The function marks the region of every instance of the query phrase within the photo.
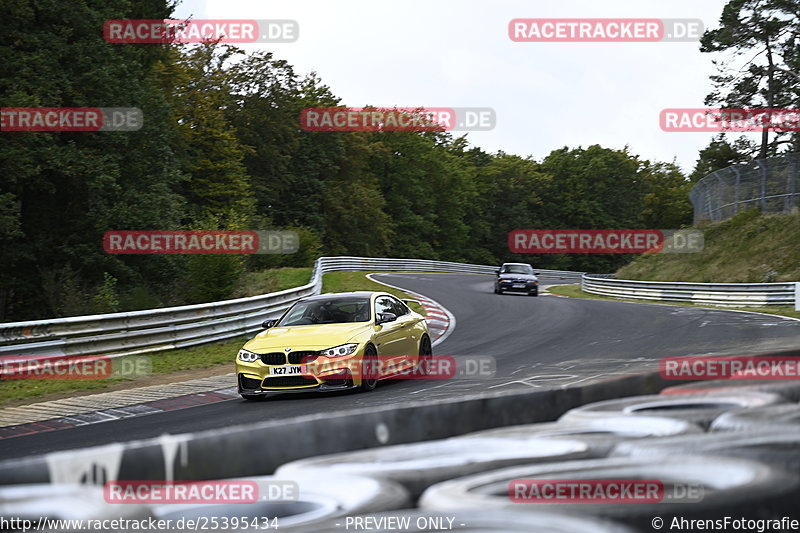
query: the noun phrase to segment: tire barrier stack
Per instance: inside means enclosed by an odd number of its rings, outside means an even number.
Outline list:
[[[423,520],[406,531],[448,531],[452,528],[426,528],[427,519],[450,517],[462,525],[455,530],[495,532],[536,531],[652,532],[656,517],[669,525],[672,520],[716,520],[727,516],[749,520],[791,518],[800,520],[800,405],[794,401],[800,384],[783,382],[762,391],[747,381],[740,388],[732,381],[693,383],[663,390],[664,394],[641,396],[596,402],[571,409],[555,421],[486,430],[442,440],[314,457],[288,463],[277,469],[276,477],[308,476],[326,480],[341,475],[356,475],[401,484],[415,501],[415,508],[361,516],[374,521],[381,518]],[[665,498],[658,502],[514,501],[509,492],[510,482],[521,480],[660,480],[665,488]],[[696,487],[702,496],[692,500],[666,498],[677,487]],[[319,531],[330,533],[344,529],[330,526]],[[399,531],[389,527],[373,531]]]

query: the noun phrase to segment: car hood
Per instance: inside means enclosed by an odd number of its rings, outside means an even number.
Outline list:
[[[325,349],[344,344],[356,337],[369,332],[373,325],[369,322],[360,322],[358,323],[330,324],[309,325],[282,327],[274,327],[263,331],[245,344],[244,348],[255,353],[265,353],[278,350],[282,351],[286,348],[291,348],[295,351],[299,349]]]
[[[525,274],[509,273],[504,273],[499,275],[499,279],[506,280],[517,280],[536,281],[538,278],[534,275]]]

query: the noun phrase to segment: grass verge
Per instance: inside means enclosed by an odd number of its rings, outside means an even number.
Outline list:
[[[645,303],[663,305],[668,305],[703,308],[725,310],[732,310],[756,312],[790,317],[795,318],[800,318],[800,311],[795,311],[791,306],[749,307],[732,307],[712,306],[682,302],[671,302],[635,299],[629,299],[616,298],[584,292],[577,283],[569,285],[559,285],[547,287],[547,291],[553,294],[570,297],[578,298],[604,300],[635,303]]]
[[[664,281],[760,283],[769,282],[787,282],[800,280],[800,213],[759,215],[757,210],[742,211],[731,219],[722,222],[697,226],[705,235],[705,248],[699,253],[675,254],[657,253],[641,255],[617,272],[617,277],[621,279]]]
[[[248,272],[242,275],[234,297],[243,297],[252,296],[276,292],[305,285],[309,282],[312,270],[312,268],[297,268],[288,267],[284,268],[271,269],[254,272]]]
[[[132,378],[77,379],[25,379],[0,381],[0,406],[5,406],[31,403],[92,393],[97,393],[152,385],[163,384],[233,372],[234,356],[248,337],[243,336],[234,340],[218,343],[154,353],[123,357],[114,360],[114,364],[126,359],[148,357],[151,364],[151,374],[147,376]]]

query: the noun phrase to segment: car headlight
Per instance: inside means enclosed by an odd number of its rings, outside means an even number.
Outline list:
[[[344,344],[339,346],[324,350],[320,351],[319,354],[328,357],[339,357],[349,355],[355,352],[358,347],[357,342],[352,344]]]
[[[255,362],[259,357],[259,355],[244,349],[240,349],[238,353],[238,359],[244,362]]]

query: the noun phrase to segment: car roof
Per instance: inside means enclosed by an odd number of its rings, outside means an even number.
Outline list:
[[[527,266],[531,266],[530,264],[526,263],[504,263],[500,266],[512,265]]]

